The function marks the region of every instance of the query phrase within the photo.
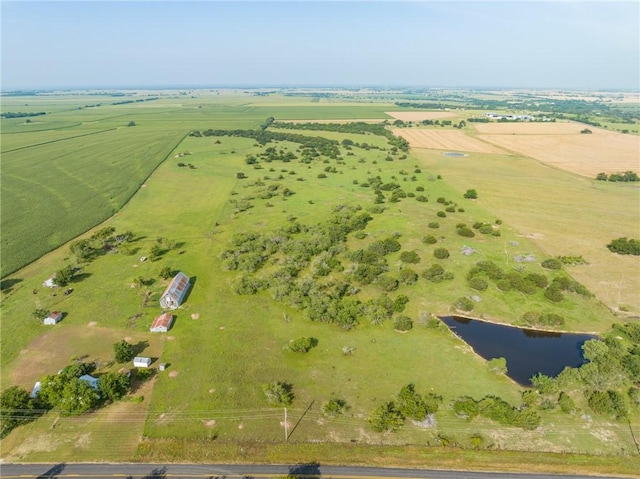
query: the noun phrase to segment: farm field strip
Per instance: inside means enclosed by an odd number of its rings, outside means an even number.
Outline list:
[[[433,111],[387,111],[385,113],[393,118],[409,122],[407,121],[419,122],[425,120],[431,120],[453,118],[460,116],[461,112]]]
[[[463,131],[453,130],[423,129],[411,128],[412,129],[401,128],[391,129],[395,135],[400,136],[406,139],[413,148],[423,148],[447,150],[458,150],[462,151],[504,154],[505,152],[495,146],[467,135]]]
[[[502,134],[507,135],[571,135],[580,134],[580,131],[586,128],[592,129],[593,128],[585,124],[570,122],[504,122],[482,123],[474,123],[473,127],[480,135],[498,135]]]

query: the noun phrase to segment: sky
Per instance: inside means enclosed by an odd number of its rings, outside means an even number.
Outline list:
[[[16,89],[199,86],[369,86],[558,88],[569,89],[640,89],[640,2],[634,1],[440,1],[291,1],[287,2],[203,1],[120,1],[44,2],[2,0],[0,4],[1,32],[1,90]]]

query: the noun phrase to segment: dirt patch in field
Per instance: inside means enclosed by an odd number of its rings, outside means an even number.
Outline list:
[[[482,125],[478,127],[503,127],[503,133],[483,134],[478,138],[500,147],[535,159],[549,165],[592,178],[601,172],[609,173],[630,171],[638,171],[640,152],[640,142],[637,136],[608,131],[590,126],[591,134],[581,134],[580,131],[586,126],[567,123],[560,124]],[[541,134],[531,133],[533,128],[537,131],[548,130],[549,133]]]
[[[200,316],[199,313],[194,313],[192,314],[191,315],[191,319],[195,320],[199,319]]]
[[[419,129],[414,128],[410,129],[393,129],[392,132],[396,135],[405,138],[409,143],[411,147],[445,150],[454,150],[474,152],[504,154],[505,152],[494,146],[469,136],[463,132],[458,130],[449,130]]]
[[[123,336],[121,331],[97,327],[89,327],[77,325],[66,325],[66,327],[57,327],[45,333],[30,343],[25,349],[25,353],[20,355],[16,366],[12,372],[11,383],[24,387],[30,391],[34,384],[44,375],[56,374],[59,370],[70,364],[72,357],[86,356],[86,361],[93,361],[98,360],[103,363],[113,359],[113,343],[121,340]],[[133,334],[129,337],[134,344],[140,341],[149,341],[149,346],[144,352],[154,356],[160,356],[161,349],[159,338],[150,338],[146,335]]]
[[[172,378],[177,377],[179,373],[177,371],[173,370],[174,371],[169,372],[168,376]]]
[[[208,427],[212,427],[216,425],[216,420],[213,420],[213,419],[205,422],[205,426]]]
[[[435,112],[431,111],[403,111],[401,112],[384,112],[388,115],[394,118],[404,121],[410,121],[419,122],[425,120],[432,120],[455,117],[460,114],[456,112],[440,111]]]
[[[89,327],[93,327],[97,325],[98,323],[96,321],[91,321],[87,326]]]

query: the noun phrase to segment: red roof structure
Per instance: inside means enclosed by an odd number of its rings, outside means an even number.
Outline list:
[[[163,314],[155,318],[152,325],[150,328],[150,332],[167,332],[170,328],[173,322],[174,316],[169,313],[163,313]]]

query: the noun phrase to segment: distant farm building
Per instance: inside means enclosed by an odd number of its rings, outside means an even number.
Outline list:
[[[151,327],[150,328],[150,332],[167,332],[171,328],[174,318],[174,316],[170,313],[163,313],[163,314],[155,318]]]
[[[189,279],[183,272],[179,272],[168,286],[160,299],[160,304],[163,309],[177,309],[182,302],[189,288]]]
[[[56,287],[57,285],[55,282],[56,273],[53,273],[44,283],[43,281],[43,286],[51,288]]]
[[[151,362],[151,358],[147,357],[136,357],[133,359],[133,363],[134,367],[147,368],[150,366]]]
[[[486,113],[485,116],[491,118],[500,120],[500,119],[512,121],[530,121],[534,120],[534,117],[530,115],[524,115],[506,114]]]
[[[54,325],[58,323],[62,318],[62,313],[63,312],[55,311],[48,314],[50,315],[45,318],[44,317],[43,323],[46,325]]]

